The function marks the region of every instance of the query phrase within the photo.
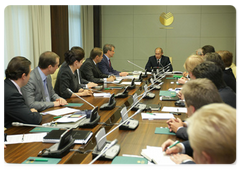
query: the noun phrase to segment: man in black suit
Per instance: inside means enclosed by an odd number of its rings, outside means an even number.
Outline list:
[[[186,83],[183,87],[181,91],[183,95],[185,100],[185,104],[187,108],[187,116],[190,117],[199,109],[203,106],[208,104],[215,103],[221,103],[223,102],[220,95],[219,96],[218,90],[211,80],[204,78],[199,78],[201,79],[192,80]],[[168,126],[170,130],[171,131],[175,132],[177,137],[182,138],[180,139],[188,140],[188,136],[187,131],[188,123],[182,121],[182,120],[178,118],[176,119],[171,119],[167,121]]]
[[[196,112],[192,117],[188,119],[190,125],[188,129],[189,141],[185,141],[181,143],[179,143],[175,146],[169,149],[166,148],[175,142],[169,139],[162,144],[163,151],[166,149],[166,154],[178,154],[176,155],[172,155],[170,158],[176,163],[184,163],[182,164],[194,163],[192,158],[188,156],[194,156],[195,163],[200,164],[233,164],[236,160],[236,111],[237,110],[226,104],[213,103],[202,107],[198,110]],[[177,153],[186,153],[184,154],[179,154]]]
[[[214,83],[217,88],[220,95],[224,103],[225,103],[233,107],[234,108],[236,108],[236,94],[230,87],[226,85],[223,79],[223,73],[222,69],[213,62],[209,61],[206,61],[198,65],[194,68],[192,72],[193,75],[193,79],[198,78],[206,78],[210,80]]]
[[[98,83],[102,83],[105,81],[111,82],[115,80],[116,79],[115,76],[111,75],[107,75],[102,73],[99,69],[97,65],[97,63],[101,62],[101,61],[103,58],[103,53],[102,49],[98,48],[93,48],[90,54],[90,57],[85,60],[85,61],[82,65],[80,69],[81,73],[81,76],[85,79],[91,82]]]
[[[26,104],[24,99],[22,95],[21,88],[22,87],[27,84],[28,81],[30,77],[31,67],[30,68],[31,63],[29,60],[23,57],[14,57],[9,63],[7,68],[5,72],[6,76],[6,78],[4,81],[4,106],[5,104],[4,111],[4,127],[8,128],[12,126],[12,122],[18,122],[32,124],[40,124],[42,120],[42,116],[33,108],[30,109]]]
[[[163,51],[161,47],[160,49],[159,47],[155,49],[155,54],[154,56],[150,56],[147,63],[145,67],[146,70],[147,68],[147,71],[151,72],[152,70],[153,69],[158,68],[162,68],[169,64],[169,71],[170,73],[173,69],[169,59],[169,57],[163,55]],[[168,69],[167,67],[163,70],[167,70]]]

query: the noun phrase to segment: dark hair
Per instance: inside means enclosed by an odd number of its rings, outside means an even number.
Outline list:
[[[224,50],[220,50],[222,51],[217,51],[217,53],[221,56],[223,61],[225,65],[225,67],[230,67],[232,64],[233,58],[233,54],[231,52]]]
[[[208,53],[215,52],[215,50],[213,46],[209,45],[206,45],[202,47],[202,52],[204,56],[207,52]]]
[[[81,61],[84,57],[85,53],[83,49],[80,47],[74,46],[76,47],[72,47],[71,50],[68,51],[64,54],[66,63],[69,65],[72,65],[77,59],[77,61]]]
[[[25,72],[26,76],[28,75],[30,71],[29,67],[31,64],[31,63],[27,58],[19,56],[12,58],[8,65],[6,70],[5,71],[6,78],[12,79],[13,80],[17,80],[22,77],[22,76]]]
[[[50,65],[53,67],[57,64],[56,59],[56,58],[60,58],[59,57],[56,53],[49,51],[45,51],[47,52],[42,53],[39,58],[39,62],[38,64],[39,68],[44,69],[45,69]]]
[[[216,53],[207,53],[204,57],[206,61],[212,61],[213,62],[223,70],[225,70],[225,66],[223,61],[220,55]]]
[[[90,53],[90,57],[88,58],[95,59],[96,57],[97,56],[101,56],[103,52],[101,48],[98,48],[96,47],[92,49]]]
[[[103,48],[103,52],[104,54],[108,52],[109,51],[107,50],[112,51],[112,47],[115,48],[115,46],[111,44],[105,44]]]
[[[192,74],[197,78],[207,78],[213,82],[218,89],[222,88],[226,86],[225,82],[223,80],[223,73],[220,67],[218,66],[213,62],[209,61],[206,61],[198,65],[193,69]]]

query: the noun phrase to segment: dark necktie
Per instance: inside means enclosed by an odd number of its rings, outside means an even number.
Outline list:
[[[111,62],[109,58],[109,66],[111,69]]]

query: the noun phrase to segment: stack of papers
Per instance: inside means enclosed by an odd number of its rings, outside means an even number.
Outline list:
[[[161,147],[146,146],[148,147],[146,149],[142,149],[141,155],[147,159],[151,162],[152,162],[159,165],[172,165],[176,164],[170,159],[170,156],[165,154],[165,152],[163,152]]]
[[[156,119],[167,119],[174,118],[173,114],[169,113],[141,113],[142,119],[147,119],[151,120]]]
[[[42,114],[46,115],[44,114],[50,114],[56,116],[64,115],[65,114],[72,113],[78,111],[79,111],[81,110],[65,107],[67,108],[58,109],[50,111],[48,111]]]
[[[164,112],[172,112],[183,113],[187,113],[187,108],[185,107],[168,107],[164,106],[161,111]]]
[[[32,134],[27,134],[11,135],[7,135],[6,142],[3,143],[7,144],[11,144],[24,143],[39,142],[43,142],[43,137],[46,136],[47,133],[36,133]]]
[[[111,94],[112,93],[93,93],[93,96],[96,97],[103,97],[110,98]]]
[[[120,84],[125,85],[131,85],[131,82],[123,82]],[[140,82],[134,82],[134,84],[139,85],[142,83]]]

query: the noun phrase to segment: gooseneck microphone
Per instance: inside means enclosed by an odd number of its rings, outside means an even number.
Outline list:
[[[36,127],[48,127],[55,128],[59,129],[59,127],[55,126],[57,127],[51,126],[51,123],[47,123],[46,125],[41,125],[27,124],[22,123],[18,122],[12,122],[12,126],[21,126]],[[69,129],[67,128],[61,127],[61,129]]]
[[[94,108],[96,107],[94,106],[90,103],[75,93],[70,89],[68,87],[67,90],[82,100]]]
[[[129,63],[145,71],[145,69],[134,63],[128,60],[127,60]]]

